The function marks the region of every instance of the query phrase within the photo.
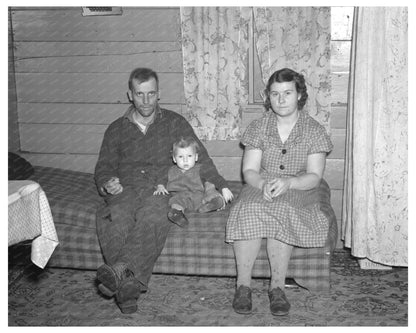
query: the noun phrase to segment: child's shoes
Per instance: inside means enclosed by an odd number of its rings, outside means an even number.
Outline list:
[[[169,220],[174,223],[181,227],[185,227],[188,226],[189,222],[182,211],[177,209],[171,208],[168,213],[167,215]]]

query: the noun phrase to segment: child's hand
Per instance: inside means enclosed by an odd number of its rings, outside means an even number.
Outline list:
[[[227,188],[223,188],[222,190],[222,194],[225,201],[225,203],[231,202],[232,201],[234,197],[232,192]]]
[[[160,184],[159,184],[154,192],[153,195],[162,195],[169,194],[169,193],[165,187],[164,185]]]

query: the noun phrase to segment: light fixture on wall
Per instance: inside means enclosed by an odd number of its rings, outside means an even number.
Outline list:
[[[85,16],[95,16],[114,15],[121,15],[122,13],[122,8],[120,7],[102,6],[100,7],[97,6],[93,7],[82,7],[82,15]]]

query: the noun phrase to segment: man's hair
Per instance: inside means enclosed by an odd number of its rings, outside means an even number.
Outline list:
[[[193,137],[189,136],[187,137],[180,137],[173,145],[172,154],[174,157],[176,153],[179,148],[186,148],[191,147],[194,149],[195,153],[199,153],[199,150],[200,148],[198,143]]]
[[[133,80],[135,80],[139,82],[139,83],[146,82],[152,78],[156,79],[157,87],[159,87],[159,81],[157,73],[151,69],[147,68],[136,68],[131,72],[128,83],[129,90],[133,90]]]
[[[298,73],[291,69],[287,68],[282,69],[277,71],[272,74],[268,81],[265,92],[266,92],[266,99],[264,103],[264,107],[268,110],[271,106],[270,99],[270,90],[273,83],[277,82],[281,83],[282,82],[295,82],[297,92],[301,94],[301,98],[298,101],[298,109],[301,111],[306,103],[308,97],[307,90],[304,77],[302,74]]]

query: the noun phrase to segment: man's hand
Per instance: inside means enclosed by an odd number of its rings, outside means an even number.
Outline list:
[[[160,184],[156,186],[158,187],[157,188],[154,192],[153,195],[162,195],[169,194],[169,193],[165,187],[164,185]]]
[[[103,187],[104,191],[108,193],[108,194],[115,195],[120,193],[123,191],[123,187],[120,183],[120,182],[119,178],[115,177],[112,177],[110,180],[105,183]]]

